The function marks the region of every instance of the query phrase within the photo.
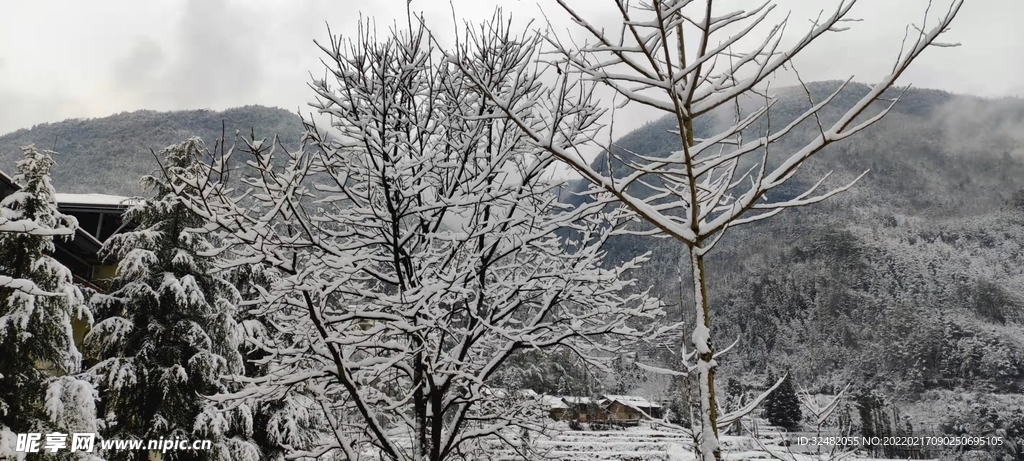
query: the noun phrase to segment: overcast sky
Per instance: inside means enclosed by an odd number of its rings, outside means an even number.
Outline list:
[[[405,18],[406,0],[78,0],[5,1],[0,19],[0,133],[69,118],[99,117],[132,110],[222,109],[250,103],[305,110],[312,94],[306,85],[310,72],[321,75],[320,52],[311,41],[327,39],[327,23],[335,35],[353,31],[361,16],[374,18],[381,29]],[[1024,13],[1023,0],[968,0],[944,41],[962,43],[962,47],[928,49],[899,83],[993,97],[1024,96],[1024,28],[1018,24]],[[858,81],[871,82],[884,74],[895,58],[906,23],[920,22],[927,0],[860,0],[851,15],[862,20],[845,33],[834,34],[807,50],[799,68],[805,80],[844,78],[854,75]],[[572,26],[553,0],[452,0],[458,18],[481,21],[499,5],[523,20],[539,16],[541,7],[560,31]],[[778,0],[778,12],[793,11],[791,31],[806,31],[808,17],[835,5],[837,0]],[[433,29],[445,32],[453,27],[449,0],[412,0],[412,9],[424,13]],[[595,5],[611,4],[611,0],[575,1],[595,21],[611,25],[612,15]],[[644,116],[636,116],[617,126],[624,130],[643,122]],[[752,0],[723,0],[727,4],[751,6],[760,3]],[[935,8],[944,10],[951,0],[936,0]]]

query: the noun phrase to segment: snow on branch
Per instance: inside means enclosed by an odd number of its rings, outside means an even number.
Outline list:
[[[60,296],[64,293],[52,293],[41,290],[30,280],[9,277],[9,276],[0,275],[0,287],[16,290],[32,296]]]
[[[728,428],[728,426],[754,411],[767,397],[781,385],[788,375],[784,374],[777,382],[768,389],[753,399],[743,407],[732,412],[719,417],[717,424],[720,429]]]
[[[963,0],[950,0],[949,8],[936,19],[928,17],[908,32],[890,73],[869,86],[851,85],[852,77],[816,101],[810,86],[801,82],[807,105],[795,111],[778,109],[768,87],[775,73],[793,69],[793,62],[812,42],[847,29],[853,21],[848,15],[857,0],[839,0],[834,8],[822,12],[791,40],[785,38],[796,29],[787,16],[773,24],[768,19],[775,6],[771,0],[740,11],[719,11],[712,0],[611,1],[620,14],[621,27],[611,33],[563,0],[558,0],[559,9],[576,23],[588,41],[580,47],[577,37],[559,36],[550,25],[541,42],[530,42],[533,49],[517,53],[506,61],[515,84],[496,89],[487,70],[468,55],[444,50],[445,59],[465,75],[470,87],[535,146],[580,174],[591,186],[584,192],[599,200],[613,200],[650,226],[627,231],[636,234],[658,234],[677,240],[690,256],[680,262],[691,274],[695,320],[691,340],[697,361],[674,373],[699,372],[701,417],[694,421],[701,460],[721,459],[717,428],[734,417],[718,418],[713,390],[715,367],[705,256],[731,227],[766,219],[791,208],[815,204],[851,188],[863,175],[835,188],[827,184],[828,175],[803,190],[782,196],[780,187],[793,179],[810,159],[830,145],[857,134],[887,115],[908,88],[896,89],[897,81],[926,48],[946,45],[939,40],[963,6]],[[679,143],[668,155],[631,151],[598,141],[614,116],[593,96],[595,87],[608,87],[624,103],[650,107],[665,112]],[[602,151],[605,157],[592,164],[580,155],[581,145],[564,142],[566,132]],[[731,125],[722,113],[735,109]]]
[[[788,65],[807,45],[845,21],[855,1],[842,1],[830,14],[817,18],[810,29],[786,50],[777,49],[787,21],[774,25],[754,49],[722,67],[714,58],[730,53],[730,46],[710,47],[710,43],[731,43],[754,32],[774,6],[769,2],[749,11],[736,11],[714,16],[690,17],[684,2],[658,1],[640,5],[617,2],[623,18],[624,34],[609,35],[561,0],[558,5],[597,42],[576,50],[552,32],[545,36],[545,44],[562,57],[561,61],[524,60],[517,63],[518,80],[532,83],[547,78],[556,82],[547,86],[521,85],[511,94],[499,95],[488,91],[482,77],[474,75],[474,66],[449,54],[448,60],[458,64],[480,91],[536,142],[599,187],[601,193],[609,193],[663,232],[692,244],[725,229],[724,223],[737,220],[750,211],[770,206],[760,202],[769,191],[787,181],[804,162],[826,146],[860,131],[884,116],[895,101],[856,125],[851,122],[866,113],[911,63],[947,29],[963,2],[954,0],[946,14],[905,47],[890,75],[884,77],[818,137],[782,159],[753,185],[719,184],[716,193],[688,199],[705,219],[692,223],[691,213],[671,214],[659,210],[645,194],[631,192],[633,185],[642,186],[639,177],[655,174],[671,189],[686,190],[692,184],[704,184],[717,168],[748,154],[762,152],[791,133],[795,127],[830,107],[844,85],[778,130],[729,149],[736,135],[761,122],[773,102],[744,116],[742,120],[711,135],[702,134],[700,144],[689,144],[666,158],[654,158],[642,153],[631,156],[634,173],[618,179],[596,171],[569,148],[550,142],[552,135],[566,129],[586,132],[592,142],[601,126],[565,116],[565,107],[590,107],[592,113],[603,114],[591,92],[578,90],[595,82],[610,86],[629,101],[661,108],[678,118],[681,139],[696,139],[689,122],[744,94],[751,93],[774,72]],[[689,63],[665,60],[669,41],[677,41],[677,14],[682,14],[686,21],[700,26],[697,51]],[[708,213],[709,197],[732,198],[721,213]],[[745,78],[735,77],[744,66],[754,64],[757,70]],[[722,155],[704,155],[711,147],[728,147]],[[811,200],[778,205],[797,206],[816,202]],[[826,193],[825,198],[842,191],[845,187]],[[726,22],[745,26],[722,28]],[[533,117],[529,123],[522,119],[525,113]],[[704,75],[712,68],[717,76]],[[610,145],[605,152],[617,152]],[[715,39],[720,32],[729,34]]]
[[[494,382],[510,359],[524,352],[568,347],[592,365],[601,366],[626,344],[649,336],[663,308],[629,278],[629,272],[646,261],[646,255],[612,267],[602,261],[604,243],[633,218],[627,210],[608,206],[610,196],[573,209],[557,201],[558,182],[548,179],[547,169],[557,158],[534,142],[524,130],[545,124],[527,111],[519,113],[522,125],[506,116],[486,95],[508,96],[508,104],[546,107],[574,126],[544,135],[544,145],[567,149],[583,140],[597,112],[565,102],[545,100],[521,89],[539,86],[518,70],[534,58],[542,36],[514,31],[501,15],[477,28],[467,27],[449,59],[439,59],[423,27],[400,31],[381,41],[364,28],[349,42],[336,37],[322,46],[330,78],[312,82],[317,99],[311,106],[331,121],[328,128],[306,119],[303,145],[295,151],[250,136],[218,156],[197,149],[190,155],[214,157],[203,174],[180,175],[165,171],[180,203],[228,235],[218,253],[235,257],[238,265],[260,263],[284,275],[261,295],[260,313],[280,319],[273,340],[264,341],[266,376],[247,378],[250,389],[217,397],[222,401],[277,398],[301,393],[316,402],[332,425],[321,439],[294,452],[296,456],[336,452],[351,459],[368,450],[388,459],[448,459],[470,452],[486,453],[498,446],[528,453],[533,447],[516,445],[519,431],[545,431],[545,416],[538,400],[494,390]],[[247,166],[233,173],[235,183],[223,180],[240,155]],[[471,63],[481,89],[456,62]]]

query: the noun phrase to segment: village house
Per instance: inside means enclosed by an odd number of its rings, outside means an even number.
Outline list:
[[[633,423],[646,419],[659,418],[663,416],[663,408],[658,404],[641,397],[617,395],[606,395],[602,397],[602,405],[608,412],[611,421]]]
[[[591,422],[608,421],[608,415],[607,411],[601,404],[600,399],[587,397],[567,396],[562,398],[568,408],[565,413],[568,419],[580,422]]]
[[[544,395],[540,397],[542,405],[548,412],[552,419],[561,420],[567,418],[567,412],[569,408],[568,404],[560,397],[554,396]]]
[[[659,404],[641,397],[618,395],[605,395],[597,398],[570,396],[541,396],[541,402],[552,418],[556,420],[571,420],[579,422],[604,423],[619,425],[636,425],[642,420],[648,420],[663,417],[663,407]]]

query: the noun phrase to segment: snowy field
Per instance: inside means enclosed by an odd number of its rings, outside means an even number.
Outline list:
[[[682,431],[652,428],[642,425],[634,428],[606,430],[562,430],[554,437],[536,440],[536,448],[549,459],[567,461],[618,460],[627,461],[687,461],[696,460],[691,437]],[[881,458],[870,458],[853,454],[839,455],[800,453],[793,447],[785,447],[781,433],[769,429],[760,431],[760,441],[748,436],[734,436],[722,435],[723,460],[744,460],[771,459],[789,461],[807,461],[827,459],[841,459],[849,461],[875,461]],[[494,460],[510,460],[515,458],[507,451],[496,451]]]

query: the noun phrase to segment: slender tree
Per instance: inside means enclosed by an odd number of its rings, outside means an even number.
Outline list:
[[[74,284],[71,272],[53,258],[55,236],[66,239],[72,237],[78,221],[59,212],[49,175],[55,164],[50,151],[40,151],[30,146],[23,148],[24,158],[17,163],[18,173],[13,179],[20,188],[0,202],[0,458],[17,459],[27,454],[14,452],[15,434],[32,432],[51,433],[95,432],[97,425],[95,414],[96,391],[89,382],[78,378],[82,357],[75,344],[72,323],[77,320],[90,325],[92,317],[80,291]],[[84,458],[84,453],[70,455],[65,451],[57,456]]]
[[[955,0],[933,21],[926,11],[924,24],[909,30],[890,73],[882,77],[836,118],[820,115],[844,90],[846,83],[827,96],[815,101],[807,89],[809,108],[792,119],[773,124],[771,107],[775,101],[766,85],[777,70],[796,69],[793,59],[819,38],[844,29],[855,0],[842,0],[831,13],[819,15],[796,41],[784,42],[784,33],[793,26],[786,20],[764,27],[774,4],[769,0],[750,10],[722,11],[713,0],[654,0],[642,2],[615,0],[612,4],[622,17],[622,28],[613,31],[599,25],[564,0],[555,0],[590,40],[586,43],[549,33],[547,39],[550,49],[534,49],[534,59],[523,60],[515,79],[518,84],[512,96],[491,91],[476,62],[449,55],[471,79],[497,110],[516,123],[533,142],[576,171],[593,185],[592,192],[612,195],[650,225],[649,233],[676,239],[687,253],[680,263],[680,278],[689,275],[695,323],[691,334],[682,338],[682,355],[696,360],[675,373],[695,373],[700,396],[700,416],[692,422],[698,454],[705,461],[722,458],[717,432],[738,415],[719,416],[715,395],[716,348],[712,339],[712,322],[707,287],[706,257],[729,228],[769,218],[787,209],[817,203],[851,187],[853,182],[821,193],[826,177],[793,196],[770,194],[795,176],[802,165],[823,148],[859,132],[884,117],[903,92],[889,92],[903,72],[929,46],[950,46],[936,41],[959,12],[963,0]],[[624,104],[636,104],[662,111],[674,120],[680,148],[663,159],[605,144],[606,165],[589,165],[576,144],[567,146],[554,141],[562,130],[579,126],[572,114],[597,105],[590,90],[595,84],[609,87]],[[700,136],[694,122],[731,107],[735,113],[732,125]],[[811,125],[816,133],[808,139],[793,138],[794,128]],[[594,125],[589,138],[597,144],[598,127]],[[792,138],[799,146],[783,145],[782,140]],[[695,348],[692,355],[686,352],[687,342]],[[750,109],[750,101],[763,103]]]
[[[247,138],[243,148],[253,172],[243,178],[246,190],[236,191],[221,181],[232,152],[216,157],[207,174],[186,180],[175,191],[189,207],[231,234],[239,259],[275,267],[284,276],[266,295],[266,305],[291,320],[269,348],[268,375],[253,380],[254,387],[224,398],[276,397],[298,391],[313,396],[329,422],[332,437],[292,451],[291,456],[319,456],[329,453],[354,461],[368,451],[388,460],[427,460],[527,458],[534,447],[522,435],[543,429],[547,419],[538,401],[492,385],[501,370],[518,352],[564,348],[592,365],[603,366],[628,341],[639,339],[661,313],[660,305],[624,277],[643,257],[616,267],[601,267],[602,245],[623,223],[622,214],[604,212],[604,202],[572,211],[558,202],[555,192],[560,183],[544,179],[554,157],[530,143],[518,126],[504,118],[449,60],[439,60],[420,27],[410,27],[378,42],[367,29],[349,43],[339,39],[322,48],[327,54],[330,77],[312,82],[319,100],[313,106],[332,120],[330,139],[310,122],[302,149],[278,155],[281,143]],[[540,36],[517,36],[500,17],[470,32],[458,50],[486,77],[488,92],[512,94],[517,83],[510,73],[538,42]],[[557,133],[555,143],[565,147],[579,141],[576,130]]]
[[[94,295],[98,321],[85,339],[91,358],[99,362],[88,371],[101,390],[101,415],[107,420],[102,436],[118,439],[209,439],[215,443],[211,451],[172,451],[163,454],[165,460],[230,459],[257,460],[260,455],[251,440],[252,414],[244,404],[222,412],[206,396],[229,391],[226,376],[243,373],[243,361],[239,350],[242,333],[233,316],[240,297],[234,286],[217,274],[211,258],[203,255],[212,247],[201,228],[205,222],[182,205],[162,177],[147,176],[141,181],[144,187],[153,191],[151,199],[139,201],[126,212],[126,218],[138,223],[136,230],[116,235],[104,246],[103,253],[118,260],[118,269],[110,295]],[[189,143],[168,147],[163,153],[165,168],[181,178],[193,176],[199,171],[189,154],[195,145]],[[119,450],[107,454],[110,459],[145,459],[146,452]]]

